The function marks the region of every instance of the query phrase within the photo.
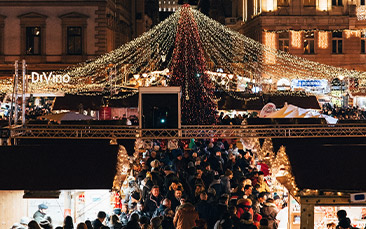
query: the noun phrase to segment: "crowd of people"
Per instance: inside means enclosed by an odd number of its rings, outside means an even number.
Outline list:
[[[341,107],[335,106],[337,105],[332,106],[331,104],[327,103],[323,105],[322,109],[322,113],[336,118],[339,120],[366,120],[366,110],[360,108],[356,106]]]
[[[80,229],[103,229],[107,228],[116,229],[173,229],[200,229],[246,228],[253,229],[287,229],[288,221],[287,193],[273,188],[270,174],[270,170],[265,161],[258,161],[253,153],[249,150],[242,150],[237,147],[235,141],[218,140],[214,142],[210,140],[191,140],[187,142],[175,142],[178,144],[169,144],[163,141],[155,141],[138,152],[130,166],[130,174],[120,194],[120,201],[111,212],[100,211],[94,221],[79,222],[75,228]],[[41,203],[38,211],[34,215],[32,220],[28,222],[22,218],[23,225],[15,224],[11,229],[74,228],[72,216],[66,216],[63,227],[52,227],[52,219],[44,212],[48,207]],[[337,229],[350,228],[350,220],[341,212],[339,224],[335,225]]]

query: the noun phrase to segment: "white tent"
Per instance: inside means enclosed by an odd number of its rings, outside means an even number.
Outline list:
[[[325,115],[313,110],[301,108],[293,105],[284,104],[286,105],[282,108],[272,113],[268,114],[264,117],[262,118],[325,118],[328,124],[336,124],[338,120],[337,119],[330,116]]]

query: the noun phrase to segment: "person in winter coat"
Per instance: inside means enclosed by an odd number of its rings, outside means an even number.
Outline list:
[[[110,226],[109,224],[110,229],[122,229],[122,225],[117,215],[112,215],[110,218]]]
[[[146,213],[147,211],[149,215],[152,216],[155,211],[160,205],[163,198],[160,194],[160,190],[158,185],[154,185],[152,188],[151,193],[147,198],[145,202],[145,207]]]
[[[263,218],[268,220],[268,228],[273,229],[277,229],[278,225],[277,224],[276,218],[278,211],[278,210],[275,204],[274,205],[274,201],[272,198],[268,198],[266,202],[261,210],[261,214]]]
[[[241,227],[239,228],[244,229],[257,229],[257,227],[253,224],[252,215],[251,213],[247,212],[246,212],[242,215],[241,222]]]
[[[233,175],[232,171],[228,170],[227,171],[226,169],[225,174],[221,179],[222,191],[222,193],[230,194],[231,192],[231,184],[230,182],[233,177]]]
[[[252,213],[250,214],[253,215],[252,202],[250,199],[239,199],[237,203],[237,216],[240,220],[242,217],[242,215],[246,212]]]
[[[200,195],[200,200],[195,206],[197,211],[199,215],[199,218],[202,219],[206,220],[206,222],[209,222],[210,218],[211,210],[212,206],[207,201],[208,196],[206,192],[202,192]]]
[[[178,229],[192,229],[195,225],[195,221],[200,218],[199,217],[198,213],[196,212],[195,208],[191,203],[187,202],[186,202],[179,207],[175,215],[173,220],[174,226]]]

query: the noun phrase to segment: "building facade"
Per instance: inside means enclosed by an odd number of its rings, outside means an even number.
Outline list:
[[[60,0],[42,1],[38,0],[26,1],[5,0],[0,2],[0,76],[7,77],[14,75],[14,61],[25,59],[28,71],[50,71],[62,69],[77,63],[83,62],[110,51],[140,35],[151,27],[151,21],[145,12],[145,0],[139,0]]]
[[[329,65],[362,71],[366,71],[366,32],[366,6],[364,0],[353,0],[349,1],[343,0],[232,0],[232,18],[226,18],[226,24],[230,27],[241,32],[243,34],[266,45],[318,62]]]

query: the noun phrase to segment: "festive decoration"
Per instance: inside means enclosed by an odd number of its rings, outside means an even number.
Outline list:
[[[130,168],[129,162],[129,158],[127,152],[127,151],[124,146],[120,145],[119,144],[119,149],[117,157],[116,174],[114,178],[112,191],[113,190],[119,192],[122,186],[123,181],[126,179],[128,172]]]
[[[190,83],[197,82],[203,84],[209,84],[210,78],[216,86],[224,90],[232,90],[231,84],[236,82],[240,78],[247,78],[252,83],[259,85],[267,80],[271,79],[273,83],[282,78],[295,79],[299,78],[306,79],[326,79],[330,81],[339,75],[343,75],[349,78],[366,78],[366,74],[356,71],[326,65],[315,62],[284,52],[262,44],[240,34],[209,18],[188,6],[183,6],[163,22],[141,36],[109,53],[59,72],[54,73],[60,75],[68,75],[71,79],[69,83],[50,82],[33,82],[29,79],[27,83],[27,93],[60,92],[75,94],[101,95],[123,99],[118,96],[119,91],[131,91],[125,95],[132,96],[139,86],[165,85],[172,85],[169,81],[178,78],[172,72],[164,71],[178,66],[177,62],[172,62],[177,54],[176,42],[185,43],[175,36],[181,36],[178,28],[194,25],[194,31],[182,31],[187,35],[192,36],[190,43],[199,42],[193,46],[199,48],[194,55],[199,54],[203,59],[196,63],[201,66],[203,76],[201,80],[186,81],[188,92],[191,87]],[[291,45],[296,48],[302,48],[302,30],[300,31],[291,31]],[[8,93],[12,91],[12,80],[0,80],[0,92]],[[206,76],[205,71],[215,72],[219,67],[224,75],[218,76]],[[208,91],[204,90],[208,98],[215,100]],[[186,98],[190,98],[189,93],[184,92]],[[273,43],[273,34],[269,40]],[[321,42],[321,47],[325,47],[325,43]],[[200,87],[207,89],[208,85]],[[270,33],[276,33],[281,31],[274,31]]]
[[[364,5],[360,5],[358,6],[357,6],[356,10],[357,20],[366,20],[366,6]]]
[[[319,31],[318,34],[318,47],[322,49],[324,49],[328,48],[328,32],[323,31]]]
[[[270,138],[266,138],[264,141],[262,148],[259,150],[258,150],[257,154],[258,160],[263,161],[269,166],[271,166],[271,163],[275,157],[273,150],[273,146],[272,139]]]
[[[281,183],[288,189],[288,191],[294,195],[298,195],[297,194],[299,190],[296,184],[295,179],[292,173],[290,162],[286,153],[286,148],[283,146],[281,146],[274,159],[272,160],[271,165],[271,170],[273,179],[276,179],[276,177],[282,177],[285,179],[281,179],[285,182],[285,184]]]
[[[211,98],[214,96],[213,91],[213,86],[206,72],[206,62],[196,22],[192,12],[189,6],[187,4],[181,8],[180,19],[179,17],[175,46],[172,62],[170,67],[172,74],[169,84],[171,86],[180,86],[182,91],[182,124],[211,124],[215,122],[215,113],[217,105]]]

